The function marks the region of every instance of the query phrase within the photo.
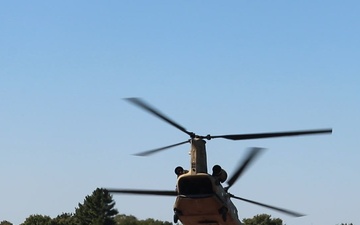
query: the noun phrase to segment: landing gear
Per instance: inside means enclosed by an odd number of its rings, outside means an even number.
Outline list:
[[[174,214],[173,218],[173,222],[176,223],[178,222],[178,218],[179,219],[177,214]]]
[[[179,217],[180,214],[181,216],[182,212],[180,210],[176,209],[174,209],[174,212],[173,221],[175,224],[178,223]]]

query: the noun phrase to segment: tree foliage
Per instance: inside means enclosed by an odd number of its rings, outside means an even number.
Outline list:
[[[139,223],[139,225],[172,225],[172,223],[170,222],[165,221],[155,220],[151,218],[149,218],[145,220],[140,220]]]
[[[0,222],[0,225],[13,225],[11,222],[4,220]]]
[[[244,225],[283,225],[283,221],[279,218],[271,218],[271,215],[265,214],[259,214],[251,218],[247,218],[243,219],[243,221]]]
[[[63,213],[52,219],[51,217],[42,215],[32,215],[27,218],[21,225],[172,225],[172,223],[153,219],[139,220],[134,216],[130,215],[126,215],[122,214],[118,215],[118,211],[114,209],[115,203],[112,198],[112,197],[106,189],[97,188],[91,195],[86,196],[82,204],[78,203],[78,208],[75,209],[75,213]],[[6,220],[0,222],[0,225],[14,225]]]
[[[35,214],[37,215],[31,215],[27,218],[26,219],[21,225],[51,225],[52,219],[48,216],[41,215]]]
[[[122,214],[118,214],[120,215],[115,216],[114,221],[115,219],[116,225],[138,225],[138,220],[135,216]]]
[[[145,220],[138,220],[135,216],[131,215],[127,215],[121,214],[116,216],[115,216],[114,220],[116,221],[116,225],[172,225],[172,223],[171,222],[156,220],[149,218]]]
[[[56,218],[52,219],[52,225],[76,225],[76,221],[74,216],[72,215],[74,214],[68,213],[62,213],[62,214],[57,216]]]
[[[112,198],[112,197],[106,189],[97,188],[92,194],[93,195],[86,196],[83,204],[78,203],[79,208],[76,209],[75,214],[75,218],[77,223],[81,225],[115,225],[114,216],[118,214],[118,210],[114,209],[115,203]]]

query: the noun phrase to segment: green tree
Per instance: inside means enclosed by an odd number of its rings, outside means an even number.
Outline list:
[[[139,225],[139,221],[138,220],[135,216],[131,215],[120,214],[114,217],[114,221],[116,222],[116,225]]]
[[[97,188],[90,196],[86,196],[83,204],[78,203],[79,208],[76,208],[75,217],[77,224],[84,225],[115,225],[114,216],[118,214],[118,210],[114,209],[115,203],[112,198],[112,197],[106,189]]]
[[[156,220],[150,218],[143,220],[138,220],[135,216],[131,215],[127,215],[122,214],[115,216],[114,221],[115,219],[116,225],[172,225],[172,223],[171,222]]]
[[[14,225],[10,222],[5,220],[3,221],[2,222],[1,220],[0,225]]]
[[[51,225],[52,220],[49,216],[39,215],[31,215],[20,225]]]
[[[260,214],[258,215],[257,215],[252,218],[247,218],[243,219],[243,221],[244,225],[283,225],[283,221],[279,218],[271,218],[271,215],[265,214]]]
[[[172,225],[172,223],[170,222],[165,221],[155,220],[151,218],[147,218],[149,219],[139,221],[139,225]]]
[[[72,215],[74,214],[68,213],[62,213],[62,214],[57,216],[56,218],[52,219],[52,225],[76,225],[76,221],[74,216]]]

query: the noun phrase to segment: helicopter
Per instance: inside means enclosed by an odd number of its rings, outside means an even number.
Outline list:
[[[173,209],[174,211],[173,220],[174,224],[180,222],[185,225],[241,225],[237,209],[231,199],[235,199],[243,201],[280,212],[295,217],[299,217],[304,216],[304,214],[293,211],[244,198],[231,194],[229,190],[249,166],[265,149],[256,147],[248,148],[248,153],[232,175],[228,178],[227,172],[219,165],[212,166],[212,173],[208,173],[206,150],[205,146],[207,141],[217,138],[221,138],[231,140],[244,140],[266,138],[284,137],[304,135],[321,134],[327,134],[332,133],[332,129],[325,129],[294,131],[244,134],[216,135],[209,135],[203,136],[190,132],[180,125],[155,108],[139,98],[126,98],[124,99],[157,117],[190,136],[190,139],[182,142],[134,154],[138,156],[147,156],[177,146],[190,143],[190,168],[186,171],[182,166],[177,166],[174,171],[177,177],[176,190],[155,190],[133,189],[107,189],[110,193],[119,194],[151,195],[160,196],[172,196],[176,198]],[[227,186],[223,186],[226,181]]]

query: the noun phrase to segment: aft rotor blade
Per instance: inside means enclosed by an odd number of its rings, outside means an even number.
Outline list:
[[[162,113],[153,107],[146,103],[142,100],[138,98],[126,98],[124,99],[132,103],[146,111],[160,118],[166,122],[177,128],[187,134],[191,137],[194,137],[194,133],[188,131],[183,127],[177,123],[170,119]]]
[[[278,132],[264,133],[244,134],[223,135],[211,136],[208,138],[223,138],[233,140],[243,140],[254,139],[269,138],[280,137],[295,136],[306,135],[317,134],[321,134],[332,133],[332,129],[321,129],[319,130],[312,130],[298,131]]]
[[[238,168],[228,181],[228,185],[227,189],[231,187],[235,182],[242,174],[254,160],[259,154],[263,149],[264,148],[259,148],[255,147],[250,149],[248,154],[245,158],[242,163],[240,163]]]
[[[189,143],[189,141],[185,141],[183,142],[182,142],[175,144],[159,148],[155,149],[142,152],[134,154],[134,155],[139,156],[146,156],[157,153],[157,152],[168,149],[174,147],[187,143]]]
[[[149,195],[166,196],[177,196],[177,192],[176,191],[166,190],[147,190],[129,189],[106,189],[111,193],[122,194],[126,194],[143,195]]]
[[[243,198],[235,196],[231,194],[230,195],[230,196],[236,199],[240,200],[257,205],[267,208],[283,213],[287,214],[294,217],[301,217],[306,215],[300,213],[285,209],[277,207],[262,203],[258,202]]]

